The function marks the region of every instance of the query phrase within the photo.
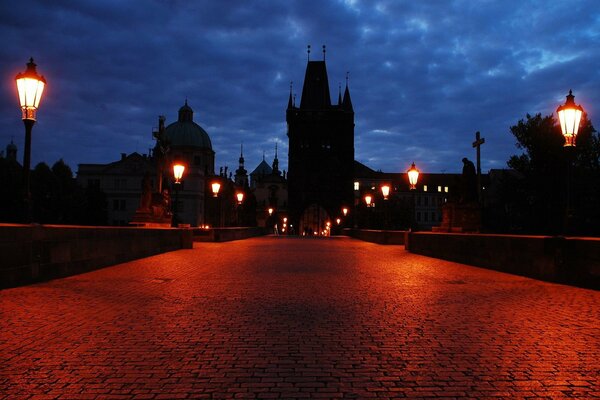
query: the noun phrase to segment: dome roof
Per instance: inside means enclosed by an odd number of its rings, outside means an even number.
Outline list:
[[[12,140],[11,139],[11,143],[7,145],[6,149],[8,150],[6,151],[15,151],[17,150],[17,146],[14,144]]]
[[[165,129],[165,134],[166,138],[172,147],[183,147],[185,146],[212,149],[212,145],[208,134],[204,129],[193,121],[193,111],[186,101],[185,104],[179,110],[179,116],[178,121],[168,125]]]

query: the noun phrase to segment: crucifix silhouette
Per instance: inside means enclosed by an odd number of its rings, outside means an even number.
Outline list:
[[[482,202],[482,195],[481,174],[481,170],[480,149],[481,145],[485,143],[485,138],[480,138],[480,133],[478,130],[475,135],[476,140],[472,143],[472,147],[477,149],[476,163],[477,173],[477,182],[478,200],[481,205]]]

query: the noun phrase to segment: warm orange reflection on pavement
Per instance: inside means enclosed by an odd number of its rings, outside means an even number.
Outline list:
[[[598,380],[600,352],[600,292],[546,283],[406,253],[401,246],[381,246],[345,238],[321,239],[292,239],[273,237],[226,243],[197,243],[193,249],[168,253],[48,283],[0,291],[0,398],[58,398],[111,398],[283,398],[317,397],[324,398],[462,397],[487,398],[561,397],[590,398],[600,395]]]

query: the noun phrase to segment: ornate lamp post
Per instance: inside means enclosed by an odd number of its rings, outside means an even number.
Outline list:
[[[181,186],[181,182],[185,168],[184,164],[178,163],[173,164],[174,185],[175,197],[175,201],[173,205],[173,213],[172,226],[177,228],[179,220],[177,213],[178,205],[178,194]]]
[[[364,196],[364,200],[367,208],[366,213],[366,227],[369,228],[370,226],[370,209],[372,206],[372,197],[369,193]]]
[[[216,224],[214,225],[217,227],[221,227],[221,205],[218,196],[221,187],[220,183],[215,181],[211,184],[211,188],[213,193],[213,197],[218,199],[216,200],[217,206],[217,216],[218,220]]]
[[[416,167],[414,161],[407,172],[410,188],[411,193],[412,191],[412,204],[411,229],[414,230],[416,224],[415,223],[416,206],[415,195],[416,187],[418,179],[420,172]]]
[[[244,192],[240,191],[239,190],[236,194],[236,197],[238,205],[237,210],[237,214],[238,226],[241,226],[241,205],[243,201],[244,197]]]
[[[565,222],[565,232],[570,229],[572,214],[571,206],[572,198],[572,168],[573,151],[576,145],[576,138],[583,113],[583,108],[574,102],[574,96],[571,89],[566,97],[566,103],[557,108],[557,112],[562,133],[565,139],[564,147],[570,147],[572,150],[567,150],[567,182]]]
[[[31,222],[31,205],[30,182],[31,133],[32,128],[36,120],[36,114],[46,83],[46,79],[42,76],[37,74],[36,65],[31,57],[25,72],[17,74],[15,78],[17,87],[20,105],[22,112],[22,117],[25,127],[25,146],[23,166],[24,172],[24,197],[26,205],[26,222]]]

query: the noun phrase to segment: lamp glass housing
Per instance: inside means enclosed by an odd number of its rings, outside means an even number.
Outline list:
[[[567,98],[565,104],[558,107],[557,112],[562,133],[565,139],[564,147],[575,146],[575,142],[583,112],[583,108],[579,105],[575,104],[574,99],[574,95],[572,95],[572,91],[565,97]]]
[[[183,174],[185,170],[185,166],[182,164],[177,163],[173,165],[173,171],[175,182],[179,184],[181,181]]]
[[[370,195],[365,195],[365,202],[368,208],[371,204],[372,200],[372,196]]]
[[[414,161],[410,168],[407,172],[410,186],[411,191],[412,190],[416,189],[417,184],[420,171],[416,168]]]
[[[217,197],[220,189],[221,184],[217,182],[213,182],[211,186],[214,197]]]
[[[236,195],[236,197],[239,205],[240,204],[243,202],[244,194],[243,192],[237,192]]]
[[[44,77],[37,74],[36,69],[36,65],[31,57],[25,72],[17,74],[15,78],[23,120],[35,120],[36,116],[36,112],[42,97],[46,83],[46,81]]]
[[[386,184],[385,184],[381,186],[381,190],[384,198],[385,199],[387,200],[390,192],[390,186]]]

